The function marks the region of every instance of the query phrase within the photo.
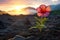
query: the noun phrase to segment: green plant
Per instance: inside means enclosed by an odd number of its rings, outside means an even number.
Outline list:
[[[40,31],[45,27],[45,23],[47,20],[47,18],[45,17],[41,18],[35,17],[36,21],[36,25],[30,28],[30,29],[34,28],[38,28]]]

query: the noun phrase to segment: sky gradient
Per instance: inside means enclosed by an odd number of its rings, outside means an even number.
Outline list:
[[[51,5],[60,4],[60,0],[0,0],[0,9],[2,10],[6,10],[15,9],[13,8],[17,6],[24,7],[28,6],[37,7],[41,4]]]

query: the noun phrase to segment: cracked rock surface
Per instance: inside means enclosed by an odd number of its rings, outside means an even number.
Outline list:
[[[0,15],[0,40],[60,40],[60,15],[51,15],[48,17],[48,21],[47,19],[45,26],[46,24],[46,28],[44,28],[40,33],[39,29],[35,28],[37,29],[32,28],[34,29],[29,30],[30,27],[35,26],[36,22],[35,24],[36,20],[34,18],[34,14],[32,17],[31,15],[27,16],[22,15],[18,16],[11,16],[6,14],[4,15]]]

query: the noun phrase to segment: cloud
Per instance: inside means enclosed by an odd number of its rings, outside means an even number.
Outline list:
[[[53,2],[54,0],[0,0],[0,4],[22,4],[23,5],[23,4],[26,4],[26,5],[39,4],[39,3],[46,3],[47,4],[49,3],[49,4],[53,4],[54,2]],[[59,0],[55,0],[55,1],[58,1],[54,3],[58,3]]]
[[[0,4],[6,4],[10,1],[7,0],[0,0]]]
[[[12,6],[17,6],[22,5],[26,5],[34,7],[37,7],[41,4],[51,5],[56,4],[60,4],[60,0],[54,2],[51,0],[0,0],[0,9],[4,10],[9,9],[11,9]]]

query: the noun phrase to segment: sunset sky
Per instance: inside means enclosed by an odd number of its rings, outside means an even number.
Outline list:
[[[0,10],[5,10],[6,11],[7,10],[18,9],[19,7],[22,8],[29,6],[35,7],[35,8],[39,6],[41,4],[51,5],[60,4],[60,1],[58,0],[0,0]]]

